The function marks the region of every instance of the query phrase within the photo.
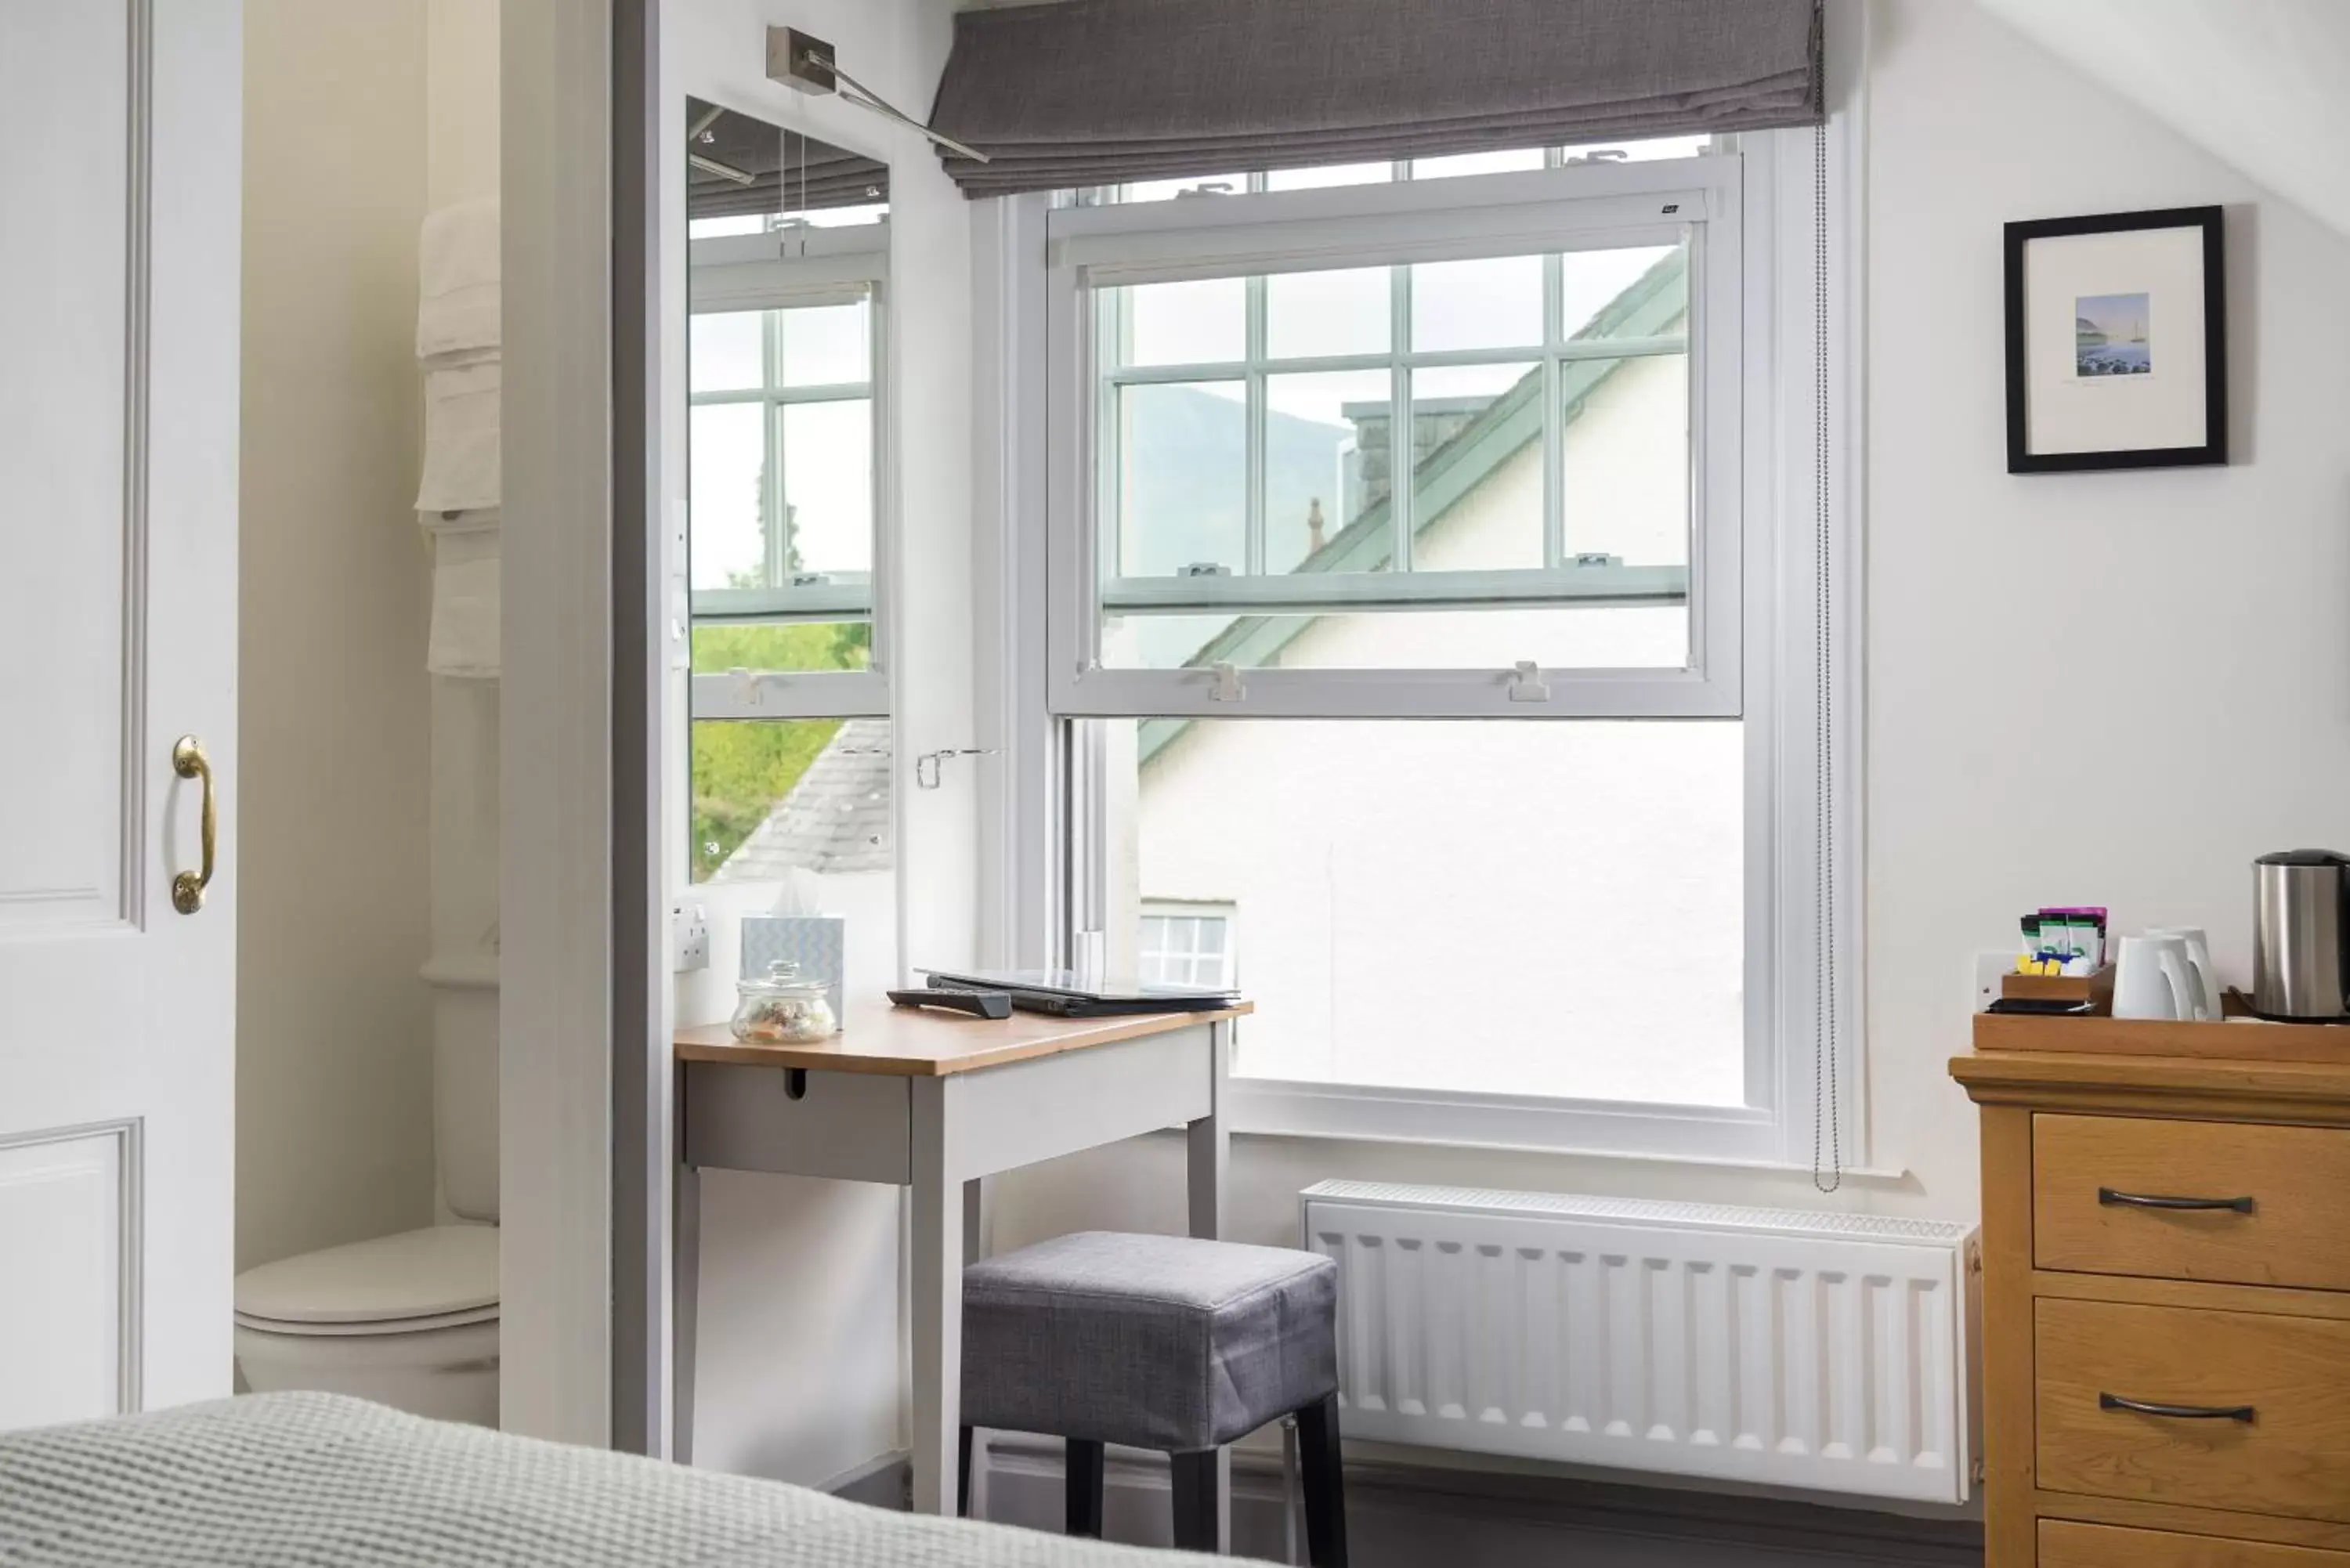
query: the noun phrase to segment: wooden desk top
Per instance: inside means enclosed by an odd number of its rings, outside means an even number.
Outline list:
[[[673,1039],[674,1056],[682,1061],[905,1076],[944,1075],[1149,1036],[1247,1015],[1254,1007],[1245,1001],[1223,1010],[1085,1019],[1062,1019],[1017,1012],[1000,1022],[927,1010],[900,1008],[877,999],[849,1003],[845,1029],[826,1042],[761,1045],[735,1041],[724,1023],[681,1028]]]

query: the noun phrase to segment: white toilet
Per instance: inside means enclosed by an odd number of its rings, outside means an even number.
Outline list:
[[[437,1225],[284,1259],[249,1270],[234,1282],[234,1351],[245,1385],[255,1392],[304,1389],[346,1393],[434,1417],[495,1426],[498,1418],[499,1282],[497,1213],[496,1010],[495,984],[436,982],[435,1100],[436,1158],[443,1202],[463,1223]]]

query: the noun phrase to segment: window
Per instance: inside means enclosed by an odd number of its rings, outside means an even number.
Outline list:
[[[869,288],[816,289],[765,306],[696,311],[689,323],[691,579],[697,616],[741,615],[816,607],[852,611],[870,607],[875,492],[874,301]]]
[[[1538,691],[1549,716],[1734,717],[1740,711],[1743,179],[1738,157],[1721,154],[1053,211],[1050,360],[1068,379],[1051,402],[1090,416],[1052,431],[1063,504],[1051,508],[1055,619],[1049,673],[1059,711],[1104,717],[1219,711],[1238,694],[1263,716],[1520,715]],[[1350,624],[1356,639],[1306,634]]]
[[[1812,137],[1769,132],[1743,139],[1254,174],[1017,207],[1005,253],[1039,255],[1044,344],[1005,397],[1041,450],[1028,589],[1045,623],[1008,699],[1027,758],[1003,831],[1026,962],[1096,948],[1150,976],[1235,963],[1232,914],[1211,957],[1203,911],[1248,911],[1248,965],[1227,969],[1258,1007],[1238,1031],[1234,1106],[1243,1129],[1802,1162],[1810,1138],[1815,1046],[1853,1008],[1851,973],[1829,957],[1851,930],[1848,766],[1832,716],[1852,677],[1834,628],[1852,587],[1836,534],[1814,524],[1814,370],[1840,375],[1813,345]],[[1856,1108],[1856,1052],[1822,1072],[1822,1093]]]
[[[1236,967],[1232,946],[1233,907],[1230,904],[1145,900],[1141,907],[1133,973],[1143,981],[1219,989],[1235,984]]]

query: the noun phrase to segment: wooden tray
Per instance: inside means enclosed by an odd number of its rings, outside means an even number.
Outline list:
[[[2350,1024],[2272,1023],[2252,1020],[2242,993],[2232,990],[2223,993],[2223,1021],[2206,1022],[2120,1019],[2106,1015],[2064,1016],[1979,1013],[1973,1019],[1973,1044],[1976,1051],[2043,1052],[2142,1056],[2350,1064]]]
[[[2069,1002],[2087,1001],[2093,1003],[2093,1014],[2110,1014],[2115,967],[2108,963],[2087,976],[2042,975],[2011,971],[2002,977],[2002,998]]]

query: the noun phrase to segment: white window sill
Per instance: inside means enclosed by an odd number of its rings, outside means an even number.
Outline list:
[[[1780,1174],[1811,1174],[1810,1158],[1789,1158],[1787,1130],[1770,1110],[1752,1107],[1658,1106],[1256,1079],[1235,1076],[1231,1082],[1232,1129],[1236,1136],[1476,1149]],[[1877,1187],[1908,1181],[1908,1169],[1852,1160],[1842,1168],[1844,1180]]]

